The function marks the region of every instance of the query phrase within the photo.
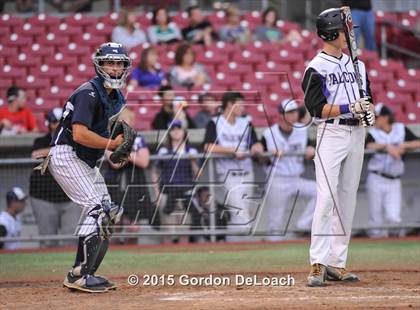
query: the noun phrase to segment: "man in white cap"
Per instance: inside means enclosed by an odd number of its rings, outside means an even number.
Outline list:
[[[275,241],[283,239],[290,214],[294,209],[294,203],[302,197],[307,198],[308,201],[302,214],[296,224],[298,229],[310,230],[316,199],[316,183],[315,181],[302,178],[301,176],[304,171],[304,159],[312,159],[316,151],[313,146],[308,145],[308,131],[306,126],[298,122],[299,116],[299,107],[295,101],[287,99],[281,102],[278,109],[280,114],[279,122],[271,127],[266,129],[263,134],[262,143],[266,151],[274,153],[270,164],[267,168],[268,175],[267,176],[268,180],[266,192],[267,196],[264,212],[265,217],[268,221],[267,226],[270,235],[266,239],[270,241]],[[284,156],[285,153],[300,153],[305,155],[288,155]]]
[[[21,221],[18,215],[20,213],[25,209],[27,196],[20,187],[14,187],[6,193],[7,208],[0,213],[0,237],[4,237],[9,238],[16,237],[20,236],[21,232]],[[0,241],[0,249],[14,250],[18,248],[18,242],[7,242],[1,243]]]

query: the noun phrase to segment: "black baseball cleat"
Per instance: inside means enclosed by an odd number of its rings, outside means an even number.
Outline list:
[[[75,290],[92,293],[102,293],[107,292],[109,288],[107,286],[106,282],[104,278],[96,277],[90,275],[80,276],[74,276],[70,271],[64,279],[63,286],[68,288],[71,290]]]

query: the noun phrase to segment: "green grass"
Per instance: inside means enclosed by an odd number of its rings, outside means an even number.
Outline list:
[[[149,248],[139,249],[112,250],[108,253],[100,272],[112,276],[126,276],[130,274],[170,274],[194,273],[198,274],[213,273],[224,273],[276,271],[281,272],[306,271],[308,264],[308,244],[298,244],[214,245]],[[420,270],[420,242],[416,240],[407,240],[397,241],[385,241],[353,242],[350,247],[349,262],[349,267],[353,269],[368,270],[378,270],[387,268],[400,269]],[[22,253],[0,254],[0,282],[26,280],[33,278],[52,279],[61,279],[73,262],[74,252],[61,252],[55,253],[35,252],[33,253]]]

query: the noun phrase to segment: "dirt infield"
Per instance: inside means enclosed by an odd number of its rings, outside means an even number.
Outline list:
[[[72,263],[74,254],[72,250],[30,251],[0,253],[0,309],[212,309],[343,309],[420,309],[420,238],[414,238],[401,240],[356,240],[351,244],[349,264],[361,278],[361,282],[353,283],[329,282],[325,288],[306,288],[308,245],[304,242],[269,244],[265,243],[245,244],[213,244],[148,247],[115,247],[110,251],[100,272],[106,275],[118,285],[118,290],[100,294],[74,292],[62,287],[62,281],[68,266]],[[291,286],[263,285],[263,279],[275,280],[286,279],[295,281],[284,281]],[[244,277],[254,280],[254,275],[258,282],[247,285],[236,282]],[[128,278],[133,272],[140,282],[136,285],[129,285]],[[185,279],[206,280],[200,285],[186,284]]]
[[[71,292],[61,286],[61,281],[32,281],[28,283],[4,283],[0,285],[0,304],[2,309],[99,309],[115,308],[120,309],[251,309],[325,309],[329,308],[366,309],[418,309],[420,305],[420,272],[414,271],[397,271],[385,270],[376,272],[359,271],[362,281],[355,283],[348,283],[328,282],[328,286],[323,288],[310,288],[305,286],[306,273],[302,272],[290,273],[295,279],[295,286],[237,286],[233,284],[228,286],[182,286],[178,283],[173,286],[158,286],[154,287],[130,286],[124,278],[113,279],[119,284],[118,290],[102,294],[94,294]],[[285,276],[272,273],[263,273],[256,276]]]

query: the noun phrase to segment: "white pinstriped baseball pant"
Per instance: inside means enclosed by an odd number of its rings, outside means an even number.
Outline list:
[[[102,200],[110,200],[110,196],[104,180],[97,167],[91,168],[75,154],[71,146],[67,145],[56,145],[50,150],[51,158],[49,165],[49,169],[54,178],[63,190],[72,201],[82,207],[85,217],[83,221],[79,220],[77,235],[82,236],[87,236],[97,231],[96,220],[90,216],[85,215],[96,206],[101,204]]]

